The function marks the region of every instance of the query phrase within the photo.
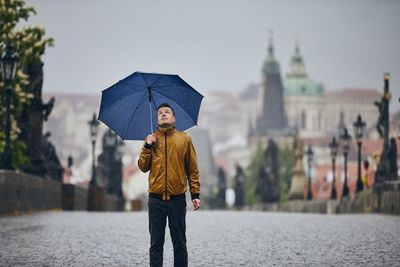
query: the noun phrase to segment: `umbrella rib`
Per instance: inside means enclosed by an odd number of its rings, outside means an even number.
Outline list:
[[[131,117],[127,126],[124,130],[124,131],[123,135],[126,136],[126,132],[128,128],[129,129],[130,126],[133,119],[134,115],[136,112],[138,108],[143,101],[144,97],[145,99],[146,94],[143,94],[143,95],[140,101],[133,112],[132,113]]]
[[[156,83],[160,81],[159,80],[163,77],[160,75],[153,83],[153,84],[149,87],[154,88]]]
[[[188,87],[184,87],[179,85],[172,85],[168,86],[159,86],[155,88],[166,87],[176,87],[186,89],[188,89]],[[196,93],[203,97],[205,97],[197,91],[191,87],[189,88],[192,90]],[[170,98],[170,97],[162,93],[161,91],[157,90],[152,90],[161,94],[162,94],[162,95],[167,97]]]
[[[146,84],[146,87],[148,87],[148,83],[143,73],[140,73],[142,76]]]
[[[121,97],[109,106],[106,108],[108,109],[100,113],[102,114],[106,113],[116,105],[120,103],[120,101],[124,100],[128,98],[130,98],[134,96],[137,96],[135,95],[127,95],[129,96],[125,96]]]
[[[126,85],[138,87],[142,87],[144,89],[146,88],[142,85],[135,84],[127,82],[120,82],[116,84],[121,85],[122,84]]]
[[[202,94],[201,94],[196,90],[189,85],[189,87],[187,87],[179,85],[174,84],[172,85],[156,86],[153,87],[154,89],[159,88],[177,87],[186,89],[190,89],[194,91],[200,95],[204,97]]]

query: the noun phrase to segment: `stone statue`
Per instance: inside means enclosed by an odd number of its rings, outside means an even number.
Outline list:
[[[110,129],[103,135],[102,146],[102,153],[98,157],[98,165],[96,171],[97,175],[98,185],[102,187],[107,187],[107,192],[121,197],[123,196],[122,189],[122,154],[121,149],[123,145],[123,141],[114,133]]]
[[[25,92],[30,93],[33,97],[28,105],[24,106],[22,113],[17,119],[21,131],[19,138],[27,145],[27,149],[26,153],[31,163],[22,166],[22,170],[27,173],[39,176],[40,177],[45,177],[47,173],[46,165],[44,157],[43,145],[43,121],[48,119],[54,105],[55,100],[53,97],[47,104],[43,103],[42,96],[43,72],[43,63],[37,62],[31,62],[25,70],[29,77],[29,83],[24,88]]]
[[[243,206],[244,204],[244,195],[245,197],[244,190],[244,173],[242,167],[238,164],[236,164],[236,171],[234,179],[235,185],[234,183],[235,201],[234,206],[239,208]]]
[[[275,142],[271,139],[269,139],[267,148],[265,152],[265,166],[261,167],[258,171],[258,180],[256,192],[260,197],[262,203],[277,202],[279,201],[279,197],[280,193],[278,172],[279,168],[278,163],[278,152],[279,154],[278,148]]]
[[[272,202],[272,195],[270,191],[271,187],[270,176],[268,173],[270,169],[266,166],[259,166],[259,168],[257,171],[257,178],[258,176],[257,182],[256,193],[260,198],[261,202],[264,203]]]
[[[217,207],[220,208],[225,208],[226,206],[226,174],[223,168],[219,166],[218,171],[218,186],[217,203]]]
[[[377,126],[377,129],[380,135],[384,140],[383,149],[382,151],[379,165],[375,174],[375,180],[377,184],[382,184],[385,180],[390,179],[392,174],[390,173],[391,165],[390,161],[389,152],[391,146],[389,139],[389,105],[391,97],[389,90],[389,74],[385,72],[384,79],[384,92],[380,102],[373,103],[379,108],[379,114]]]
[[[51,98],[47,104],[42,104],[42,109],[43,117],[44,121],[47,121],[49,116],[51,113],[53,109],[55,101],[55,99],[56,98],[52,97]]]
[[[47,169],[47,175],[50,179],[54,180],[59,181],[61,182],[63,177],[63,171],[64,171],[56,152],[55,146],[49,141],[49,137],[51,136],[51,132],[46,132],[43,138],[42,145],[43,143],[43,149],[42,147],[44,158],[45,166]]]
[[[303,144],[301,140],[297,137],[294,140],[293,144],[294,162],[294,166],[292,170],[292,174],[291,185],[288,198],[291,200],[300,199],[304,199],[305,174],[304,170],[303,159]]]

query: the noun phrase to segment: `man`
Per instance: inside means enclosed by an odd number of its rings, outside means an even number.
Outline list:
[[[199,209],[201,204],[199,197],[200,191],[199,173],[195,150],[189,135],[175,129],[175,113],[171,106],[166,103],[162,103],[158,108],[158,127],[156,132],[147,136],[138,161],[138,165],[142,172],[146,172],[150,170],[149,179],[149,193],[148,210],[149,214],[150,248],[150,266],[162,266],[163,260],[163,250],[166,222],[167,217],[174,250],[174,266],[188,266],[188,260],[186,242],[186,203],[185,194],[187,187],[187,180],[189,184],[192,202],[195,210]]]

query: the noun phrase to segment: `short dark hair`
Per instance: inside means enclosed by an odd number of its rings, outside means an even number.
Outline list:
[[[157,109],[157,111],[161,108],[163,107],[167,107],[171,109],[174,116],[175,116],[175,112],[173,108],[167,103],[163,103],[159,105]]]

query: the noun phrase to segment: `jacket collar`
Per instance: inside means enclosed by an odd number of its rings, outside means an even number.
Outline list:
[[[167,128],[157,127],[158,132],[162,133],[160,134],[165,134],[169,135],[175,132],[175,126],[173,126],[175,125],[171,126]]]

